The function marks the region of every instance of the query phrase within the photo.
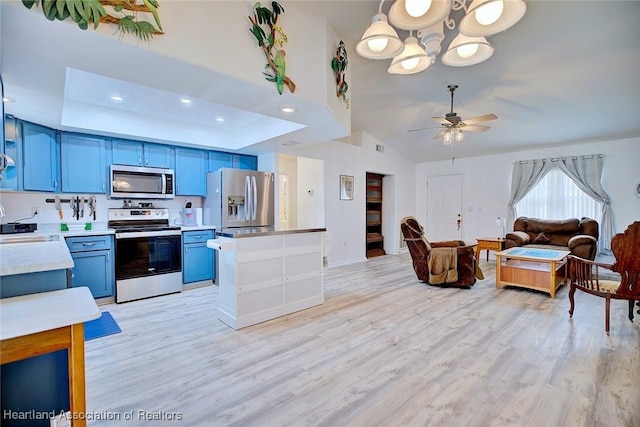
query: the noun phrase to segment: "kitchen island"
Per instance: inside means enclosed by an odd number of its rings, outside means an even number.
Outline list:
[[[69,404],[72,426],[86,426],[86,418],[84,347],[84,322],[100,317],[100,312],[88,288],[81,287],[0,299],[0,343],[2,365],[42,355],[48,355],[56,351],[64,350],[68,351]],[[26,413],[30,418],[32,413],[36,418],[30,420],[30,424],[36,423],[40,418],[36,414],[48,413],[57,414],[61,411],[47,408],[44,412],[25,406],[3,408],[2,420],[19,419]],[[15,387],[11,392],[16,393]]]
[[[324,303],[323,282],[323,244],[325,228],[289,230],[258,229],[221,230],[216,233],[218,237],[207,241],[207,247],[218,251],[218,270],[217,281],[220,289],[219,296],[218,319],[236,330]]]

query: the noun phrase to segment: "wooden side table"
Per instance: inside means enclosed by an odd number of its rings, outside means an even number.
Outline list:
[[[480,252],[483,250],[487,250],[486,259],[488,263],[489,251],[503,251],[505,243],[505,238],[477,238],[476,259],[477,263],[479,260]]]

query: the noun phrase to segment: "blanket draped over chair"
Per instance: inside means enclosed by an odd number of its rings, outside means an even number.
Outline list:
[[[477,278],[482,279],[484,278],[475,258],[475,245],[468,245],[458,240],[438,242],[430,242],[425,238],[423,228],[414,217],[410,216],[401,219],[401,230],[412,258],[414,269],[419,280],[429,284],[436,285],[457,286],[468,287],[473,285]]]

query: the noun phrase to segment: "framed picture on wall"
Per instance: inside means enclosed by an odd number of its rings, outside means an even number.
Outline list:
[[[346,175],[340,175],[340,200],[353,200],[353,193],[354,177]]]

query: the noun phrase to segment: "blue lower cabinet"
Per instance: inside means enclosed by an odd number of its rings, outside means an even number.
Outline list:
[[[206,241],[213,238],[213,230],[206,230],[202,231],[191,231],[183,233],[183,284],[214,279],[214,251],[206,246]]]
[[[110,235],[101,235],[99,236],[75,237],[66,238],[66,242],[74,262],[74,266],[72,271],[71,287],[85,286],[89,288],[94,298],[110,297],[114,295],[114,276],[113,237]]]

